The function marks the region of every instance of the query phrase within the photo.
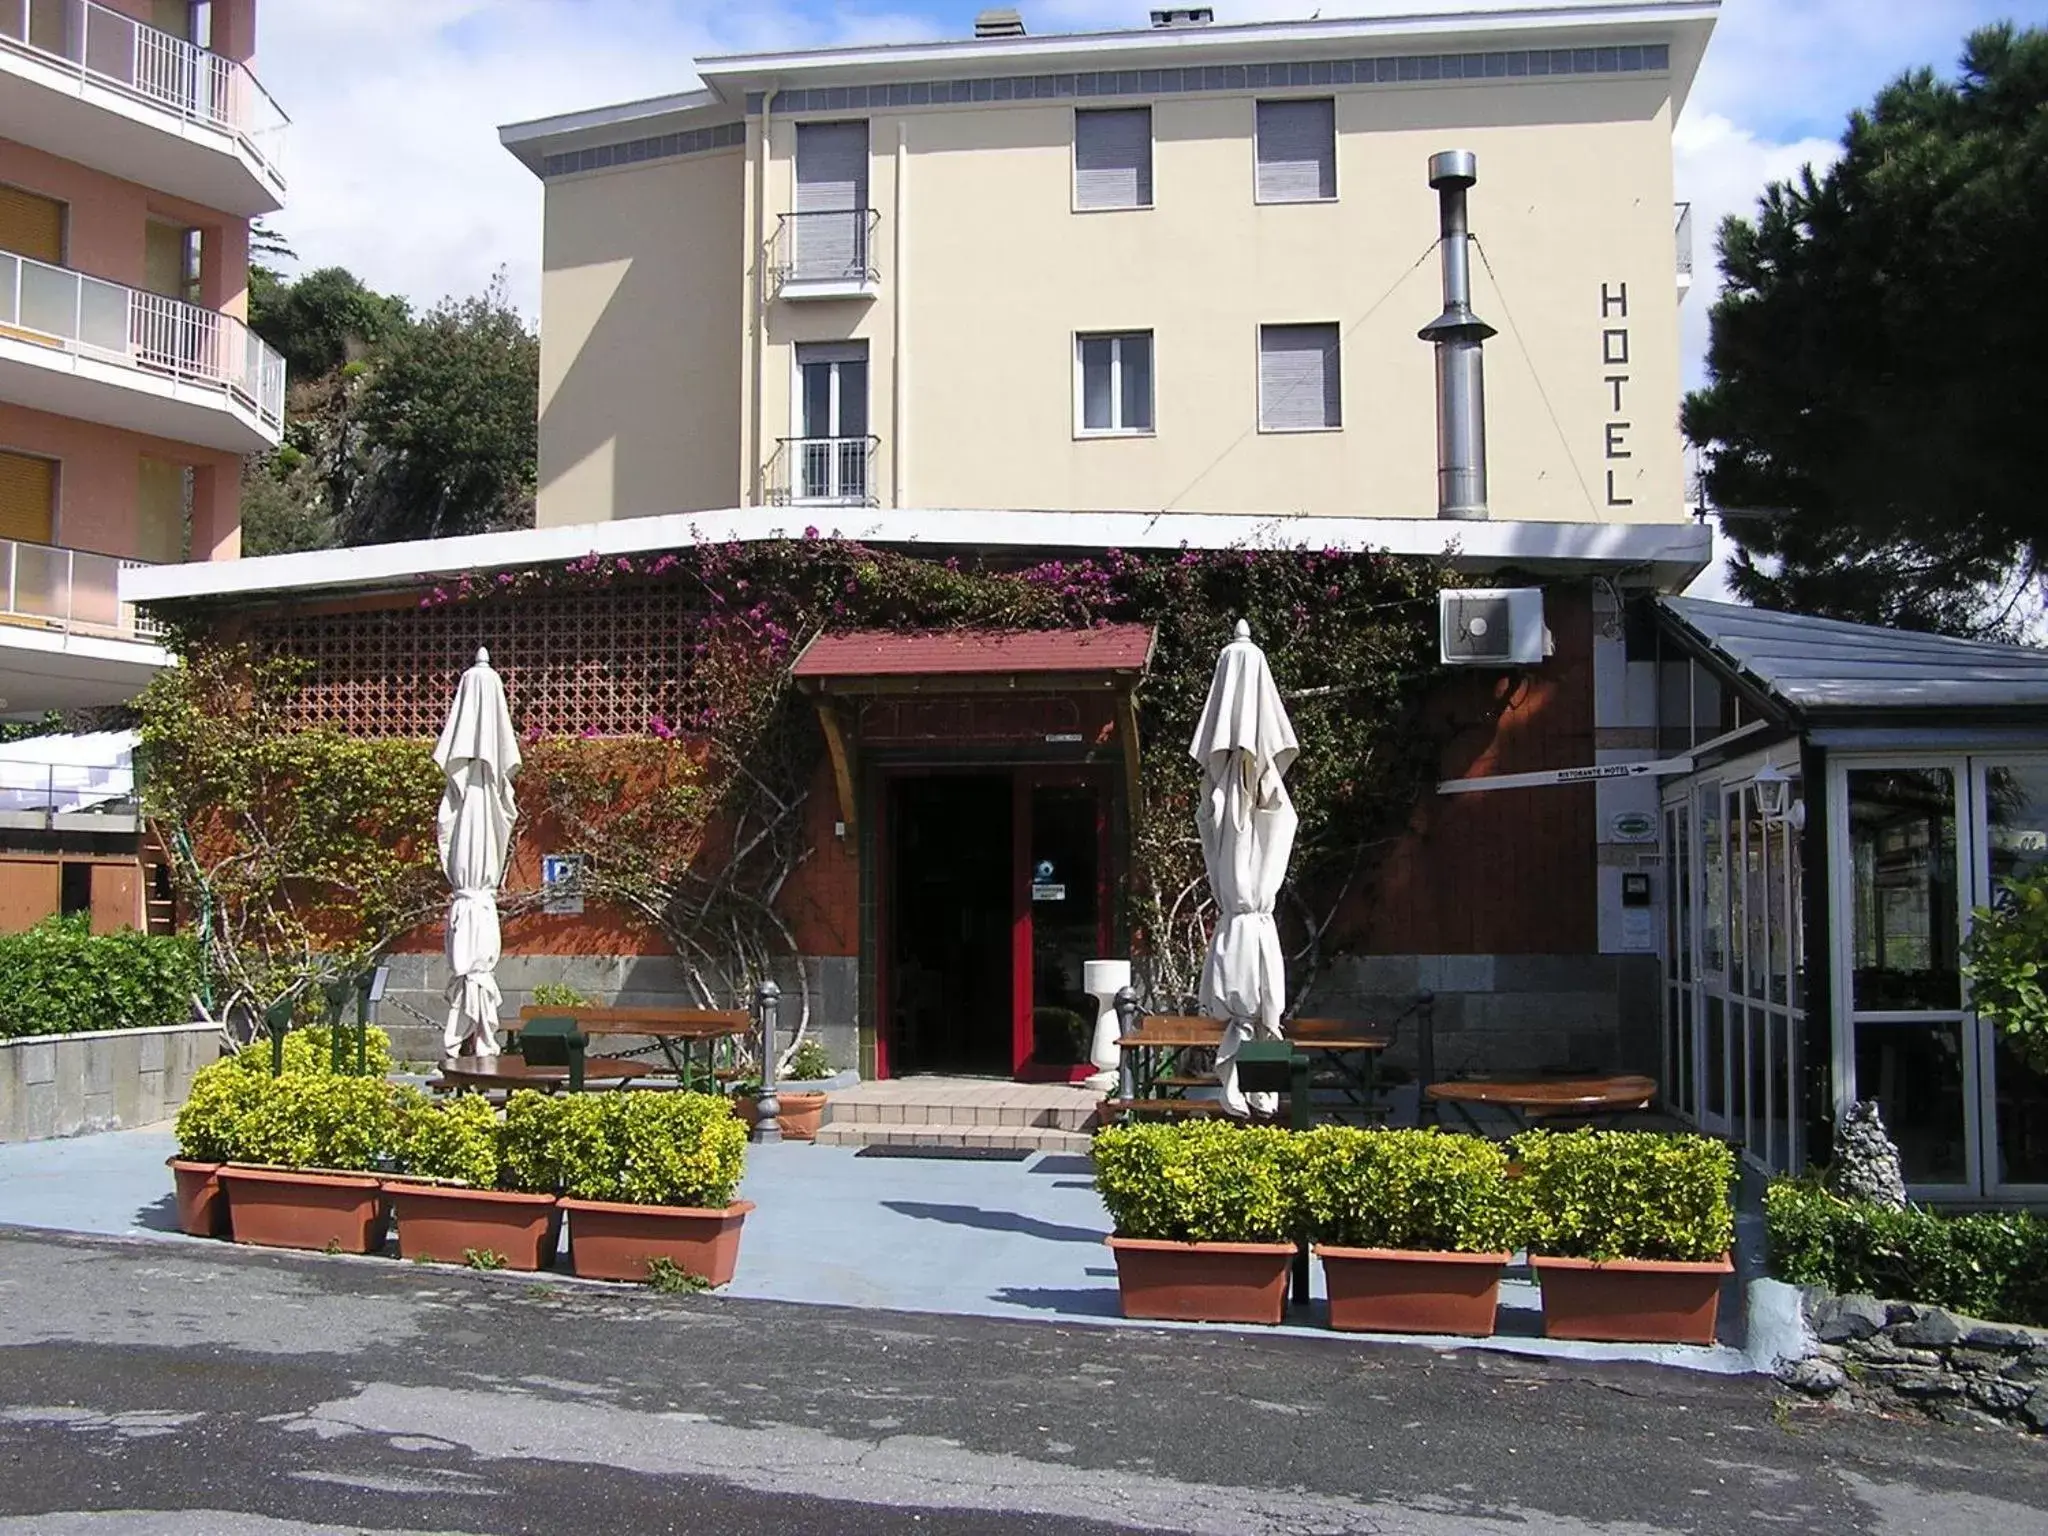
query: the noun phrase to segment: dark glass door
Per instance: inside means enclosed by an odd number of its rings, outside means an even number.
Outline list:
[[[1108,915],[1109,792],[1106,782],[1092,777],[1019,774],[1018,909],[1015,937],[1017,988],[1014,1048],[1018,1076],[1060,1080],[1086,1075],[1096,1005],[1082,989],[1085,962],[1110,955],[1112,938]]]

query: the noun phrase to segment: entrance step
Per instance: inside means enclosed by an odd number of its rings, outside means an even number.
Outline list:
[[[911,1077],[863,1084],[831,1094],[818,1140],[824,1144],[852,1146],[884,1144],[1016,1147],[1054,1151],[1085,1151],[1101,1105],[1101,1095],[1087,1088],[1064,1084],[1028,1084],[973,1078]]]
[[[823,1125],[815,1138],[820,1145],[855,1147],[886,1145],[938,1147],[978,1147],[1066,1153],[1086,1153],[1093,1139],[1088,1132],[1038,1126],[1001,1127],[930,1122],[902,1122],[892,1123],[844,1121]]]

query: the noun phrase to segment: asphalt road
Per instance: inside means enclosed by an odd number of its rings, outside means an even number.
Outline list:
[[[1199,1331],[1090,1328],[672,1296],[369,1261],[0,1231],[0,1536],[282,1536],[305,1532],[879,1533],[1178,1532],[1244,1536],[1721,1532],[2048,1533],[2048,1449],[2010,1433],[1880,1420],[1784,1402],[1769,1383],[1628,1366],[1566,1365],[1505,1356]]]

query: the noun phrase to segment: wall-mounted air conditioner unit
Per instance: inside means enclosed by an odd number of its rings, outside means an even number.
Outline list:
[[[1539,663],[1555,649],[1544,621],[1542,588],[1515,588],[1511,589],[1446,589],[1439,592],[1441,661],[1447,665],[1507,667]]]

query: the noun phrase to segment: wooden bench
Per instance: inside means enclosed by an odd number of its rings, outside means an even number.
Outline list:
[[[1519,1129],[1552,1118],[1584,1119],[1594,1123],[1610,1123],[1619,1115],[1649,1108],[1659,1091],[1655,1079],[1637,1075],[1615,1076],[1513,1080],[1497,1079],[1452,1080],[1428,1085],[1424,1091],[1431,1102],[1452,1105],[1475,1131],[1482,1129],[1472,1107],[1485,1106],[1502,1111]]]
[[[719,1046],[745,1037],[753,1029],[753,1017],[745,1010],[721,1010],[645,1007],[610,1007],[590,1005],[563,1007],[529,1005],[521,1009],[521,1021],[538,1018],[571,1018],[589,1038],[631,1036],[651,1038],[657,1043],[671,1068],[681,1077],[690,1077],[693,1047],[704,1047],[704,1071],[715,1080],[730,1081],[741,1074],[732,1063],[719,1064]]]

